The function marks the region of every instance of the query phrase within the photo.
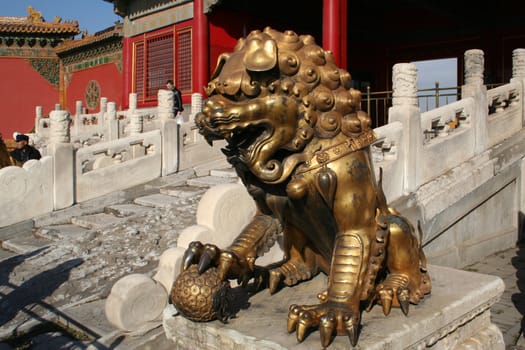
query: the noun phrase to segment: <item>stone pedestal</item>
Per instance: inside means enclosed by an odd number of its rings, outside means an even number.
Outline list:
[[[362,313],[362,328],[360,332],[358,344],[354,349],[412,349],[455,350],[472,349],[501,350],[505,348],[501,331],[490,320],[490,308],[500,297],[504,290],[504,282],[498,277],[431,265],[429,269],[432,281],[432,294],[428,296],[418,305],[411,305],[408,316],[404,315],[399,308],[392,309],[390,316],[384,316],[380,306],[376,305],[371,311]],[[314,279],[293,288],[284,288],[273,296],[265,289],[248,300],[250,307],[239,311],[236,318],[230,319],[227,325],[217,321],[205,323],[194,323],[180,316],[173,316],[167,309],[164,313],[163,325],[167,338],[173,340],[175,349],[298,349],[321,349],[319,331],[312,331],[302,343],[297,343],[295,334],[287,334],[286,325],[289,304],[293,303],[302,304],[317,304],[316,294],[324,290],[326,283],[326,276],[320,275]],[[352,349],[348,337],[337,336],[327,350]]]

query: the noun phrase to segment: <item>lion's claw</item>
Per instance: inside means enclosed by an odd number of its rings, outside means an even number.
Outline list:
[[[191,265],[197,262],[196,259],[198,259],[202,253],[202,251],[204,247],[201,242],[196,241],[192,241],[189,245],[188,249],[184,252],[183,259],[183,270],[186,270]]]
[[[375,295],[371,302],[372,304],[375,299],[382,305],[383,312],[386,316],[389,314],[392,306],[399,306],[404,314],[407,315],[409,311],[409,307],[410,303],[418,303],[423,296],[420,290],[411,290],[409,287],[409,278],[406,276],[401,274],[389,275],[385,281],[377,286]]]
[[[334,312],[328,312],[327,314],[321,317],[319,328],[320,333],[321,343],[323,347],[327,347],[330,343],[333,335],[336,328],[336,318]]]
[[[298,342],[302,342],[306,336],[308,329],[319,327],[321,342],[323,347],[327,347],[331,342],[334,335],[345,333],[349,336],[351,342],[354,347],[357,343],[357,339],[360,315],[358,310],[352,310],[347,304],[339,303],[326,303],[318,305],[306,305],[300,306],[295,304],[290,306],[287,327],[288,332],[296,332]]]

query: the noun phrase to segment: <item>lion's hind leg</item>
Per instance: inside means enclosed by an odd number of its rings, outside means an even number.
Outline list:
[[[427,294],[431,292],[431,285],[429,276],[426,269],[426,260],[420,242],[417,238],[411,225],[404,217],[396,214],[389,216],[389,240],[387,246],[387,258],[386,265],[388,272],[387,277],[376,288],[376,298],[382,306],[384,314],[388,315],[392,306],[400,307],[405,314],[408,314],[409,303],[416,304]]]
[[[275,293],[278,289],[281,282],[288,286],[292,286],[302,281],[309,280],[319,273],[322,264],[320,256],[310,248],[305,237],[300,230],[293,226],[288,224],[284,232],[284,243],[286,256],[282,264],[270,270],[269,283],[269,289],[271,293]]]

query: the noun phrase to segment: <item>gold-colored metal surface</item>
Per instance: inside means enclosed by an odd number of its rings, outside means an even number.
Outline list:
[[[348,335],[353,346],[357,343],[362,301],[381,304],[386,316],[392,307],[401,307],[406,314],[409,303],[417,304],[431,288],[423,251],[410,223],[387,205],[381,186],[381,179],[375,180],[369,153],[369,146],[375,138],[368,115],[360,110],[360,93],[350,87],[350,73],[336,67],[332,55],[316,45],[312,36],[300,36],[291,31],[281,32],[267,28],[263,31],[255,31],[239,41],[233,52],[222,55],[206,91],[209,97],[196,121],[202,135],[210,142],[217,139],[225,139],[228,144],[224,152],[258,205],[259,213],[229,248],[222,251],[217,247],[194,242],[185,254],[184,269],[196,263],[201,273],[210,267],[217,267],[219,280],[236,278],[243,283],[255,276],[258,284],[267,285],[273,294],[283,285],[292,286],[323,272],[330,277],[325,291],[311,291],[319,295],[319,305],[292,305],[289,312],[288,331],[296,333],[298,341],[302,341],[310,329],[319,329],[322,347],[328,346],[334,334]],[[256,259],[274,242],[277,234],[283,234],[285,260],[266,269],[256,266]]]

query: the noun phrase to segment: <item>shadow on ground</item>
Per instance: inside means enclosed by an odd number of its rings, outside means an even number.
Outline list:
[[[45,298],[53,294],[54,291],[69,279],[69,275],[72,269],[78,265],[82,264],[83,260],[78,258],[66,261],[55,267],[45,271],[25,281],[20,285],[15,285],[9,282],[9,275],[17,265],[24,260],[24,256],[14,257],[12,261],[2,261],[0,268],[0,283],[4,286],[10,287],[11,291],[6,293],[0,293],[0,326],[3,326],[15,318],[18,313],[24,313],[33,318],[41,320],[41,316],[37,315],[34,311],[34,306],[39,305],[52,311],[52,308],[45,302]],[[25,255],[25,260],[29,257]]]

